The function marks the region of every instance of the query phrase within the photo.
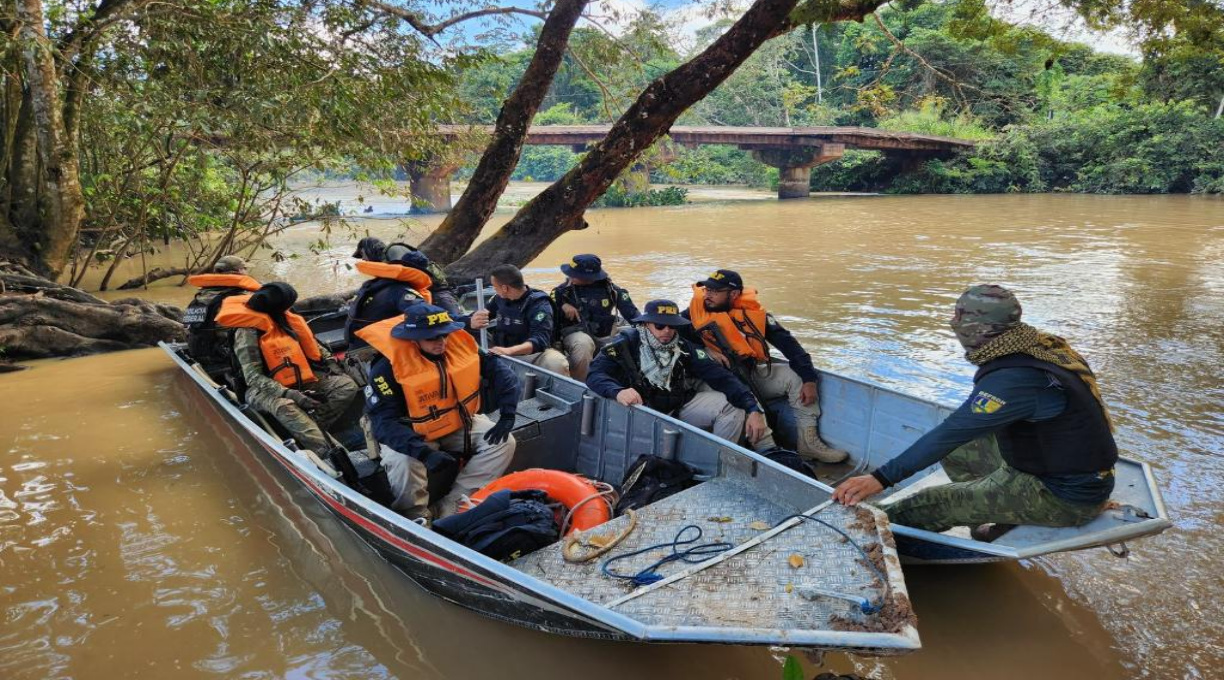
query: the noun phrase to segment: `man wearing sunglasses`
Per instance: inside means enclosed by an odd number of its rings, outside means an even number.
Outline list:
[[[677,329],[691,323],[680,315],[678,305],[671,300],[653,300],[645,304],[645,313],[632,319],[635,328],[623,331],[592,362],[586,383],[596,393],[627,406],[642,405],[674,417],[733,442],[738,442],[743,435],[756,450],[763,451],[775,446],[761,407],[748,388],[729,371],[711,358],[704,348],[696,346],[679,336]]]

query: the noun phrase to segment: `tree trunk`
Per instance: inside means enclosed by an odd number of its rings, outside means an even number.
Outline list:
[[[452,262],[464,254],[479,235],[495,208],[519,159],[529,126],[548,91],[565,54],[571,32],[589,0],[557,0],[542,28],[533,57],[517,86],[504,103],[499,113],[491,140],[463,194],[441,224],[420,244],[420,248],[433,260],[444,263]]]
[[[531,261],[555,239],[566,231],[586,228],[583,212],[595,200],[602,195],[617,177],[669,130],[680,115],[718,86],[764,43],[783,29],[798,0],[758,0],[721,37],[693,59],[652,82],[611,129],[607,137],[589,150],[575,167],[529,202],[498,232],[448,268],[447,274],[457,279],[467,279],[482,275],[494,264],[508,262],[521,266]]]
[[[43,190],[42,228],[38,239],[34,244],[33,265],[53,278],[59,275],[68,262],[84,212],[84,199],[79,177],[78,161],[72,133],[65,127],[60,97],[60,85],[54,59],[53,46],[46,36],[41,0],[18,0],[16,8],[23,51],[23,71],[30,96],[31,109],[37,133]]]

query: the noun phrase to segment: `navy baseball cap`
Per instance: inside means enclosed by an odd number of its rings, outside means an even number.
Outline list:
[[[596,281],[607,279],[608,275],[602,268],[601,258],[593,254],[580,254],[574,256],[570,262],[560,266],[560,270],[567,276],[580,279]]]
[[[719,269],[703,281],[696,283],[711,290],[744,290],[742,278],[737,272],[725,269]]]
[[[392,328],[391,334],[395,339],[412,340],[432,339],[449,334],[464,328],[464,324],[454,321],[445,309],[426,303],[420,303],[408,307],[404,313],[404,320]]]
[[[680,310],[676,302],[664,299],[650,300],[645,304],[643,313],[630,321],[634,323],[653,323],[659,325],[676,327],[692,325],[689,320],[680,315]]]
[[[385,258],[387,263],[400,265],[424,271],[429,267],[430,263],[428,258],[424,253],[401,244],[393,244],[388,246],[385,252]]]

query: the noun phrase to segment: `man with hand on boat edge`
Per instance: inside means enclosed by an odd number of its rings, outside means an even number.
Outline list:
[[[756,450],[763,451],[776,448],[760,405],[749,389],[728,370],[712,359],[705,350],[679,336],[677,329],[689,325],[689,321],[680,315],[678,305],[671,300],[653,300],[646,303],[644,313],[632,319],[635,328],[622,331],[613,342],[604,347],[591,365],[586,384],[600,396],[615,400],[625,406],[643,405],[676,418],[732,442],[738,442],[742,434]]]
[[[331,447],[323,431],[345,412],[359,391],[358,387],[325,347],[317,342],[305,319],[289,310],[297,299],[297,291],[287,283],[275,282],[264,285],[251,295],[226,297],[216,318],[217,325],[233,329],[233,351],[246,385],[244,400],[250,406],[273,417],[288,430],[298,443],[326,460]]]
[[[488,277],[496,295],[487,306],[471,315],[468,323],[473,332],[488,327],[490,336],[490,353],[512,356],[560,375],[569,376],[569,365],[564,355],[553,348],[555,322],[551,300],[548,294],[527,286],[520,270],[512,264],[493,266]]]
[[[954,413],[895,458],[868,475],[851,478],[836,488],[833,499],[851,506],[940,461],[953,483],[924,489],[884,508],[894,523],[940,532],[956,526],[970,526],[975,540],[992,541],[1019,524],[1061,527],[1082,526],[1100,515],[1114,487],[1114,468],[1118,455],[1108,410],[1101,397],[1096,378],[1086,361],[1062,339],[1020,322],[1022,307],[1010,291],[992,284],[970,287],[957,301],[951,326],[965,350],[966,360],[978,367],[971,395]],[[999,451],[985,444],[959,448],[987,434],[995,434]]]
[[[560,269],[568,278],[566,282],[555,287],[551,294],[553,301],[560,308],[561,318],[557,318],[558,332],[570,369],[570,375],[577,380],[585,380],[591,363],[598,349],[612,340],[613,334],[617,331],[618,313],[627,321],[640,315],[626,290],[614,284],[603,269],[601,259],[593,254],[578,254],[568,263],[560,265]]]
[[[455,513],[462,498],[501,476],[512,460],[516,444],[512,435],[520,386],[512,370],[493,356],[480,353],[475,340],[467,333],[454,333],[465,328],[440,307],[422,303],[409,307],[401,316],[375,323],[356,333],[378,352],[369,369],[369,384],[365,387],[366,411],[378,441],[393,495],[392,509],[410,518],[439,519]],[[500,415],[496,423],[480,412],[481,377],[489,379]]]
[[[758,302],[756,289],[745,288],[741,275],[729,269],[719,269],[706,279],[693,285],[693,297],[684,316],[692,321],[691,340],[703,342],[707,350],[745,381],[762,402],[780,397],[786,397],[797,421],[796,451],[805,459],[826,463],[838,463],[847,459],[847,453],[828,446],[819,435],[818,374],[809,355],[792,335]],[[788,361],[788,365],[773,363],[770,353],[771,345],[779,350]]]

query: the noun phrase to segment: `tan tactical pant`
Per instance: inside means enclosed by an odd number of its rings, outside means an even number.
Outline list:
[[[745,411],[730,404],[722,393],[703,385],[703,390],[681,408],[676,417],[681,421],[710,432],[716,436],[734,443],[740,442],[743,438],[746,419],[747,415]],[[766,450],[775,446],[771,433],[767,429],[766,434],[761,440],[751,445],[756,450]]]
[[[770,400],[785,396],[795,415],[797,426],[801,432],[804,427],[817,427],[821,411],[818,398],[810,405],[802,405],[800,394],[804,382],[801,377],[787,365],[761,363],[756,366],[752,375],[753,385],[765,400]]]
[[[392,509],[409,518],[438,519],[455,513],[462,496],[470,494],[502,476],[512,461],[516,445],[513,435],[501,444],[490,444],[483,437],[496,424],[484,414],[474,416],[470,437],[475,453],[466,462],[448,493],[437,503],[432,512],[429,504],[428,477],[425,465],[415,458],[398,452],[385,445],[380,446],[384,465],[392,492]],[[464,451],[464,432],[460,430],[427,444],[432,447],[459,457]]]
[[[276,419],[293,437],[301,447],[309,449],[321,456],[330,449],[330,443],[321,428],[326,428],[348,409],[359,390],[357,385],[348,375],[325,375],[304,388],[323,404],[314,414],[309,414],[292,401],[282,396],[284,390],[277,385],[277,391],[254,388],[248,390],[244,398],[250,406]]]
[[[551,372],[566,376],[570,376],[569,364],[564,354],[552,348],[548,348],[542,352],[519,356],[517,358]]]
[[[614,328],[612,334],[598,338],[594,338],[586,333],[581,331],[572,332],[562,338],[562,342],[569,368],[569,375],[578,381],[585,381],[589,371],[589,366],[599,349],[615,338],[619,328]]]

